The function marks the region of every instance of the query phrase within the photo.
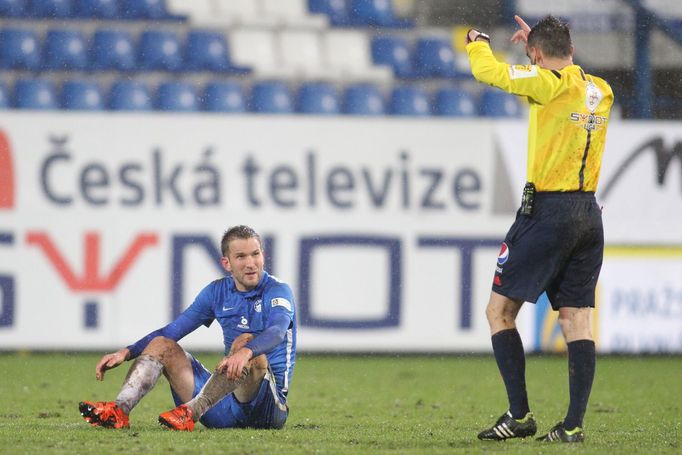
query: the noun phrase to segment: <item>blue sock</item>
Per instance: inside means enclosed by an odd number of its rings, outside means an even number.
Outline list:
[[[497,364],[505,385],[510,406],[509,409],[514,419],[522,419],[529,411],[529,407],[525,379],[525,356],[521,338],[516,328],[500,331],[492,336],[492,345]]]
[[[595,373],[596,356],[594,340],[577,340],[567,344],[568,350],[568,361],[570,402],[567,414],[564,420],[564,428],[571,430],[577,427],[582,427],[583,419],[586,409]]]

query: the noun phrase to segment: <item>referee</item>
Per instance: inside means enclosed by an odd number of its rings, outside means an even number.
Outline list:
[[[473,75],[479,81],[527,99],[530,105],[528,143],[527,182],[523,191],[522,204],[501,248],[486,314],[491,330],[493,351],[508,394],[509,409],[493,426],[477,435],[480,440],[501,440],[534,436],[537,430],[536,422],[529,406],[525,381],[525,358],[523,344],[514,322],[523,302],[535,302],[543,292],[547,293],[553,309],[559,312],[559,323],[568,348],[568,366],[570,401],[566,416],[539,440],[547,441],[580,442],[584,441],[583,420],[595,372],[595,346],[590,329],[591,310],[595,305],[595,289],[603,258],[603,229],[600,210],[595,197],[610,110],[614,99],[610,86],[602,79],[586,73],[571,60],[574,51],[568,26],[552,16],[545,17],[531,29],[518,15],[514,17],[520,28],[512,36],[513,43],[524,43],[531,65],[510,65],[496,61],[491,50],[489,36],[473,29],[466,34],[467,50]]]

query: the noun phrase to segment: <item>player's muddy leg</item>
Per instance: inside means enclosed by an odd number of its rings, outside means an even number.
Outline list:
[[[250,360],[247,367],[246,376],[238,383],[237,387],[233,392],[238,401],[245,403],[251,401],[257,394],[263,379],[268,369],[268,362],[264,353]],[[231,347],[230,354],[239,350],[254,337],[250,334],[242,334],[233,343]]]
[[[260,383],[267,370],[267,361],[264,354],[250,361],[242,378],[236,381],[229,380],[224,372],[215,371],[206,383],[198,395],[190,401],[186,403],[192,412],[192,417],[195,422],[209,409],[231,392],[234,392],[237,399],[243,402],[250,401],[258,390]],[[229,355],[231,355],[240,349],[253,338],[252,334],[241,334],[233,343]]]
[[[135,361],[129,371],[122,387],[116,399],[116,403],[127,415],[134,407],[154,386],[163,372],[173,388],[182,399],[191,399],[194,383],[191,365],[184,350],[174,341],[164,337],[156,337],[148,345],[142,353]]]

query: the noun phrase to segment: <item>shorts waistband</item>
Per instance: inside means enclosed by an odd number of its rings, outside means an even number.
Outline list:
[[[536,199],[565,199],[578,200],[591,199],[595,198],[595,192],[573,191],[568,192],[554,191],[546,191],[544,192],[536,192],[535,195]]]

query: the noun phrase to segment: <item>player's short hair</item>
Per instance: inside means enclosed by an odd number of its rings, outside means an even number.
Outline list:
[[[250,227],[245,225],[239,225],[230,228],[224,233],[221,242],[221,251],[224,257],[227,257],[229,252],[229,244],[232,240],[237,239],[245,239],[255,238],[258,242],[262,250],[262,243],[260,235],[256,231]]]
[[[540,48],[544,54],[550,57],[563,58],[571,55],[573,46],[568,25],[550,14],[539,21],[536,25],[532,27],[527,38],[527,46]]]

